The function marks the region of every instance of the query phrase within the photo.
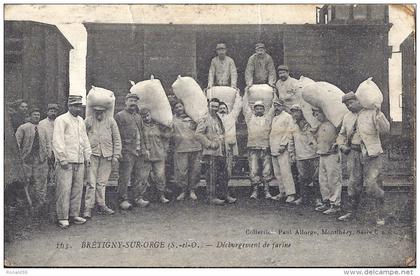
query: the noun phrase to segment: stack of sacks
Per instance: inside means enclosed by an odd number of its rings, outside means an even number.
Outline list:
[[[335,127],[339,127],[345,114],[350,111],[346,107],[342,102],[342,97],[344,94],[340,89],[333,85],[329,83],[325,82],[315,82],[317,83],[310,84],[303,88],[302,98],[306,101],[312,105],[321,109],[327,118]]]
[[[368,78],[368,79],[361,83],[357,89],[355,93],[356,97],[359,101],[362,106],[367,109],[376,109],[376,108],[380,109],[383,101],[383,95],[381,91],[377,85],[372,81],[372,78]]]
[[[258,101],[262,101],[264,104],[266,112],[267,111],[271,108],[274,95],[274,91],[272,87],[267,84],[257,84],[249,87],[248,92],[248,102],[251,108],[252,108],[255,102]]]
[[[302,107],[302,111],[303,115],[308,123],[312,126],[310,127],[317,128],[320,124],[320,123],[313,115],[312,108],[313,106],[304,100],[302,96],[303,90],[303,88],[316,82],[311,79],[303,76],[302,75],[298,81],[298,84],[296,88],[296,93],[295,95],[297,103],[298,104]]]
[[[146,108],[150,109],[152,119],[157,122],[161,124],[167,126],[171,126],[173,117],[171,107],[165,92],[160,81],[152,77],[150,80],[141,81],[131,87],[130,92],[136,94],[139,98],[139,109]]]
[[[229,111],[229,113],[232,109],[236,96],[237,90],[231,87],[227,86],[214,86],[207,90],[207,99],[217,98],[227,104]]]
[[[176,81],[172,84],[172,88],[175,95],[179,99],[183,102],[186,114],[193,120],[197,122],[208,114],[207,101],[206,97],[200,87],[193,78],[187,76],[185,77],[178,76]]]
[[[115,97],[113,92],[104,88],[96,87],[92,85],[92,87],[89,91],[87,96],[86,105],[86,117],[93,116],[94,112],[93,107],[97,105],[98,105],[102,106],[106,108],[105,114],[109,117],[113,117],[114,113],[115,103]]]

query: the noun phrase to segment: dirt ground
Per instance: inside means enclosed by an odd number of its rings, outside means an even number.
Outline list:
[[[204,200],[179,202],[173,201],[165,205],[154,202],[146,209],[136,208],[130,211],[118,211],[112,216],[96,215],[84,225],[74,225],[64,231],[47,220],[18,225],[13,241],[5,243],[5,265],[15,267],[62,267],[73,266],[84,267],[88,266],[125,267],[261,267],[324,267],[407,266],[410,257],[415,257],[415,239],[413,218],[414,208],[411,192],[387,192],[386,197],[387,225],[378,228],[371,220],[371,205],[365,203],[356,221],[343,223],[338,221],[332,216],[328,216],[315,212],[311,207],[292,206],[263,199],[257,201],[248,199],[248,189],[237,190],[238,201],[235,205],[217,206],[209,206]],[[110,206],[116,207],[116,194],[110,194]],[[199,197],[203,198],[203,191],[199,191]]]

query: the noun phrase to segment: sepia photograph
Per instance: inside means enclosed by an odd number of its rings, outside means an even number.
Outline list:
[[[399,275],[413,275],[416,261],[416,4],[301,4],[77,4],[5,3],[3,7],[3,117],[3,200],[3,268],[9,274],[21,274],[22,268],[398,268]],[[359,274],[382,275],[367,269]]]

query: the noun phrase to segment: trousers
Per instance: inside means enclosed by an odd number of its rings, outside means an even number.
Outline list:
[[[291,169],[291,163],[290,156],[288,151],[284,151],[277,156],[272,156],[272,162],[274,174],[279,184],[279,191],[282,195],[284,193],[287,195],[292,195],[296,193],[295,185]]]
[[[29,181],[29,189],[30,193],[33,197],[34,201],[34,207],[38,208],[42,206],[46,203],[47,189],[47,185],[48,165],[47,160],[43,161],[40,161],[39,157],[32,156],[23,162],[24,172],[26,176]]]
[[[86,187],[85,198],[85,208],[92,209],[96,203],[102,207],[106,206],[105,199],[106,185],[108,184],[108,180],[111,173],[112,167],[112,161],[102,156],[91,155],[91,165],[89,171],[89,180]]]
[[[296,163],[297,171],[298,169],[299,194],[303,202],[307,202],[311,198],[321,198],[319,184],[319,158],[310,158],[312,159],[301,160],[297,160]],[[312,193],[308,186],[312,183],[313,187]]]
[[[228,181],[229,181],[226,157],[222,156],[214,156],[206,155],[203,157],[205,172],[206,170],[206,183],[207,191],[210,200],[217,198],[224,200],[226,200],[228,193]]]
[[[254,187],[263,182],[266,184],[271,180],[271,157],[267,149],[248,149],[248,158],[250,171],[250,175],[251,185]]]
[[[319,183],[322,200],[325,202],[329,201],[329,203],[336,206],[340,206],[341,202],[342,183],[341,170],[341,166],[340,157],[338,153],[332,153],[334,154],[322,155],[320,156],[319,167]]]
[[[121,201],[128,200],[128,186],[131,181],[131,176],[134,172],[134,181],[131,182],[132,188],[132,192],[135,198],[139,197],[140,191],[140,173],[142,169],[141,165],[144,158],[143,156],[139,156],[129,153],[127,153],[124,157],[119,163],[119,169],[118,190],[119,196]]]
[[[193,152],[179,152],[181,153],[176,152],[174,155],[174,162],[175,176],[177,184],[182,188],[183,192],[190,190],[195,190],[199,184],[201,171],[201,151],[195,151]]]
[[[80,215],[81,199],[82,199],[83,187],[84,172],[85,168],[84,164],[74,163],[70,163],[67,169],[62,168],[62,166],[58,163],[56,163],[56,178],[57,182],[56,193],[56,206],[57,218],[60,220],[64,220],[69,218],[69,216],[74,217]]]
[[[165,184],[166,180],[165,173],[165,160],[160,160],[154,161],[146,160],[142,158],[139,163],[139,170],[140,168],[139,177],[139,195],[135,195],[136,199],[138,196],[142,197],[145,193],[149,184],[149,178],[151,173],[154,173],[152,178],[154,183],[155,183],[156,187],[160,194],[163,194],[165,190]]]

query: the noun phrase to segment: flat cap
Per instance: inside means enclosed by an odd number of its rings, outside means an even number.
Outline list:
[[[278,71],[282,70],[283,71],[289,71],[289,69],[287,65],[279,65],[277,68]]]
[[[265,46],[264,43],[256,43],[255,45],[255,49],[257,49],[264,48],[265,50]]]
[[[216,46],[216,50],[221,49],[226,49],[226,47],[225,43],[218,43]]]
[[[82,96],[78,95],[69,95],[68,100],[68,104],[71,105],[80,105],[78,104],[82,105]]]
[[[40,112],[40,109],[36,107],[32,107],[29,112],[29,114],[31,114],[35,112]]]
[[[264,103],[262,102],[264,101],[256,101],[253,106],[255,108],[257,106],[261,106],[265,107]]]
[[[302,110],[302,108],[299,104],[295,104],[291,106],[290,108],[291,112],[293,110]]]
[[[344,103],[348,100],[352,99],[356,99],[356,96],[354,92],[351,91],[342,96],[342,102]]]
[[[129,93],[126,95],[126,99],[130,98],[134,98],[138,100],[139,99],[138,95],[137,95],[133,93]]]
[[[59,110],[59,105],[55,103],[51,103],[47,105],[47,110],[53,109],[58,110]]]

